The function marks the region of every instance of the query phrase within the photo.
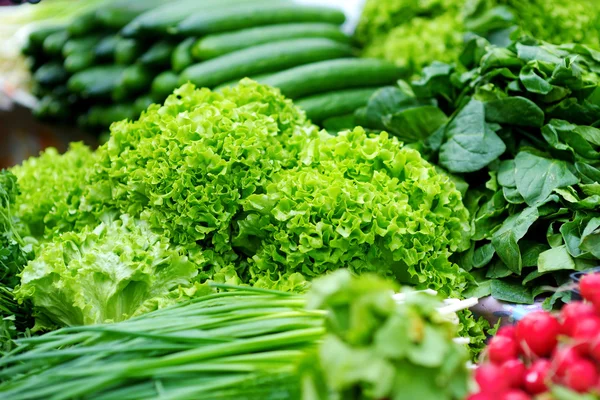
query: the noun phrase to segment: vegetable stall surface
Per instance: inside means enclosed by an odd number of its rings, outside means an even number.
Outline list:
[[[426,158],[450,172],[461,176],[469,186],[464,202],[471,214],[472,243],[469,250],[455,258],[456,262],[475,276],[478,284],[472,293],[518,303],[532,303],[535,297],[567,281],[571,272],[596,266],[600,257],[598,242],[599,229],[600,131],[595,125],[600,118],[599,78],[600,54],[591,48],[574,44],[556,46],[527,37],[515,39],[507,48],[492,46],[481,38],[475,38],[468,43],[460,59],[468,69],[435,62],[424,70],[422,77],[410,84],[402,83],[399,87],[381,90],[373,96],[366,107],[356,113],[358,121],[376,130],[386,129],[422,152]],[[558,292],[546,301],[548,306],[560,298],[569,299],[569,292]]]
[[[190,301],[114,324],[65,328],[42,336],[19,340],[19,347],[0,360],[0,391],[15,400],[46,396],[56,399],[88,398],[130,400],[147,399],[341,399],[386,398],[400,400],[419,398],[426,400],[461,400],[467,392],[467,352],[464,345],[455,343],[456,326],[437,311],[443,305],[438,299],[426,293],[404,291],[401,303],[394,299],[395,285],[371,274],[356,279],[343,270],[316,280],[308,296],[249,288],[215,285],[224,292],[199,297]]]

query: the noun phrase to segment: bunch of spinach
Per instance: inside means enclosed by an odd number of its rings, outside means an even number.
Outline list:
[[[508,47],[493,46],[478,36],[468,41],[457,65],[434,63],[424,69],[421,77],[410,84],[401,81],[399,87],[385,88],[374,94],[367,106],[356,113],[356,118],[371,129],[385,129],[417,148],[431,161],[469,184],[464,200],[471,214],[471,247],[456,260],[463,268],[472,272],[479,284],[471,293],[480,296],[491,294],[497,299],[520,303],[532,303],[537,296],[567,281],[569,273],[598,265],[600,257],[600,83],[600,53],[579,44],[552,45],[529,37],[514,37]],[[547,300],[551,304],[569,292],[558,292]]]

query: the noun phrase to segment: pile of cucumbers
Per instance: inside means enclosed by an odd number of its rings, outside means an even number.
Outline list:
[[[315,123],[326,125],[343,121],[356,109],[364,106],[372,93],[379,87],[393,83],[403,75],[403,70],[383,60],[357,58],[350,38],[339,29],[346,19],[340,10],[321,6],[305,5],[289,0],[122,0],[107,3],[95,10],[79,16],[67,25],[43,27],[32,33],[23,51],[29,57],[35,83],[33,92],[41,99],[34,113],[40,119],[55,122],[76,123],[86,130],[102,132],[114,121],[135,118],[152,103],[160,103],[177,87],[189,81],[200,87],[219,89],[236,84],[242,78],[247,77],[280,88],[283,94],[298,101]]]

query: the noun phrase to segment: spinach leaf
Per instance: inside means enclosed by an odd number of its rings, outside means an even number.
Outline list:
[[[479,170],[493,161],[505,151],[506,147],[503,142],[497,135],[486,123],[483,103],[476,100],[471,100],[448,125],[446,129],[447,142],[442,145],[439,158],[440,164],[452,172],[471,172]]]
[[[534,300],[533,294],[529,288],[523,286],[520,282],[513,280],[503,280],[495,279],[491,281],[491,294],[495,299],[519,304],[533,304]]]
[[[487,121],[520,126],[542,127],[544,121],[544,111],[529,99],[519,96],[515,96],[488,102],[485,103],[485,116]]]
[[[550,195],[554,189],[576,184],[579,180],[569,169],[567,163],[559,160],[540,157],[527,152],[520,152],[515,159],[515,178],[517,187],[520,193],[528,205],[536,205],[545,201]]]

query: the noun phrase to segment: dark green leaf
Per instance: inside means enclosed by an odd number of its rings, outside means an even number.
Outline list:
[[[544,112],[532,101],[523,97],[517,96],[496,100],[485,103],[485,117],[487,121],[520,126],[542,127],[544,120]]]
[[[440,163],[451,172],[472,172],[483,168],[502,154],[506,148],[504,144],[494,131],[489,128],[485,123],[483,103],[472,99],[448,125],[446,129],[447,142],[442,145],[440,155]]]
[[[426,139],[440,127],[446,123],[448,119],[446,115],[436,106],[427,105],[418,107],[409,108],[383,117],[383,124],[390,132],[396,135],[399,139],[408,143],[420,141]]]
[[[537,74],[534,68],[530,65],[527,65],[521,69],[519,78],[524,87],[530,92],[545,95],[549,94],[553,90],[553,86],[549,83],[543,78]]]
[[[539,255],[538,271],[543,272],[555,271],[564,270],[572,270],[576,269],[575,263],[569,254],[565,245],[555,247],[544,252]]]
[[[527,152],[520,152],[515,159],[516,170],[515,175],[516,182],[519,192],[523,197],[528,205],[535,205],[545,201],[554,189],[571,185],[578,183],[577,177],[571,173],[566,163],[559,160],[550,159],[539,157]]]
[[[491,294],[495,299],[519,304],[533,304],[534,300],[531,290],[523,286],[520,282],[516,282],[511,280],[502,280],[496,279],[491,281]]]

